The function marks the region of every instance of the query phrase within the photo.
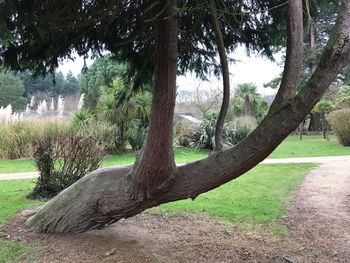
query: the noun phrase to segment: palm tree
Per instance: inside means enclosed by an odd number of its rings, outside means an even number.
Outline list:
[[[100,94],[98,108],[104,118],[111,123],[117,126],[120,141],[118,142],[119,150],[125,150],[128,138],[129,122],[136,119],[140,120],[140,125],[146,127],[148,125],[151,108],[152,96],[150,92],[146,91],[134,91],[131,85],[127,85],[121,78],[115,78],[110,86],[100,86]]]
[[[326,116],[328,114],[334,109],[334,106],[332,102],[327,100],[320,100],[315,106],[313,110],[321,114],[322,124],[323,135],[324,139],[329,139],[328,134],[328,122]]]
[[[118,102],[116,98],[121,91],[124,87],[124,83],[121,79],[117,78],[112,81],[111,85],[107,86],[101,86],[99,90],[100,94],[98,105],[98,109],[104,119],[116,126],[118,130],[119,138],[116,138],[116,147],[123,152],[126,148],[127,136],[129,113],[133,110],[133,105],[127,101]]]
[[[238,89],[236,91],[236,95],[244,100],[243,111],[244,115],[247,116],[252,116],[253,114],[253,109],[254,107],[257,103],[257,99],[259,98],[259,94],[257,92],[257,87],[255,84],[251,83],[244,83],[238,85]]]

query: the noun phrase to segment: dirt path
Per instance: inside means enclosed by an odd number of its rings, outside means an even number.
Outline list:
[[[101,262],[185,262],[282,262],[286,263],[321,262],[350,262],[350,160],[326,160],[317,168],[310,173],[295,194],[295,198],[289,213],[284,220],[289,229],[289,236],[284,238],[270,235],[258,227],[254,230],[243,231],[232,225],[204,216],[172,215],[156,215],[145,213],[130,219],[119,222],[102,230],[74,235],[41,235],[30,232],[23,227],[27,214],[21,215],[1,232],[0,236],[29,243],[40,242],[42,249],[42,254],[38,262],[46,263],[73,262],[84,262],[88,263]]]
[[[293,256],[297,262],[350,262],[350,161],[329,161],[322,164],[308,175],[306,179],[297,192],[287,220],[292,236],[291,240],[300,247],[298,252]]]

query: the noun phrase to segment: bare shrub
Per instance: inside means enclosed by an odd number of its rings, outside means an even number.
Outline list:
[[[33,142],[33,158],[40,173],[37,183],[33,191],[30,195],[29,198],[49,197],[53,197],[61,191],[68,187],[88,173],[95,170],[99,167],[104,156],[104,150],[101,145],[93,142],[90,137],[86,137],[70,134],[69,135],[51,136],[45,136]]]

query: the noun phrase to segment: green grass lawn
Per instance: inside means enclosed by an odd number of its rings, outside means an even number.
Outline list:
[[[30,172],[36,170],[35,165],[33,161],[28,159],[21,160],[0,160],[0,173]],[[184,163],[200,159],[208,156],[208,152],[187,148],[179,148],[175,150],[175,158],[177,163]],[[131,152],[125,153],[116,154],[109,156],[102,162],[102,166],[106,167],[114,165],[125,165],[132,164],[135,160],[135,154]]]
[[[334,136],[331,136],[330,141],[325,140],[320,136],[305,136],[301,142],[298,136],[290,136],[268,157],[271,158],[306,157],[319,156],[329,156],[350,155],[350,147],[344,147],[339,144]],[[0,173],[24,172],[35,171],[35,166],[32,160],[0,160]],[[177,163],[184,163],[207,157],[209,152],[186,148],[180,148],[175,150],[175,158]],[[113,165],[124,165],[131,164],[135,161],[135,157],[133,153],[120,153],[108,157],[103,161],[102,166],[105,167]]]
[[[39,201],[35,201],[24,198],[33,188],[35,184],[34,184],[33,180],[15,180],[1,181],[0,179],[0,227],[2,227],[6,222],[12,218],[13,214],[22,209],[26,207],[41,203]]]
[[[325,140],[321,135],[314,135],[310,136],[303,136],[303,138],[300,142],[299,136],[289,136],[283,143],[279,145],[276,149],[269,157],[270,158],[309,157],[330,156],[350,155],[350,147],[345,147],[339,144],[335,136],[331,136],[329,141]]]
[[[35,205],[41,203],[38,201],[34,201],[26,199],[25,197],[31,190],[34,186],[33,180],[12,180],[10,181],[0,181],[0,228],[4,226],[7,222],[13,218],[14,214],[23,209],[27,207]],[[19,260],[25,256],[33,255],[35,252],[33,248],[27,245],[17,242],[1,239],[0,240],[0,263],[11,262],[19,262]]]
[[[35,171],[36,169],[35,164],[32,160],[26,159],[20,159],[16,160],[0,160],[0,173],[11,173],[28,172]]]

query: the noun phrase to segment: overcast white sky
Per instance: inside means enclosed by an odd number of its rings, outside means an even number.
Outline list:
[[[263,88],[263,84],[269,81],[282,72],[282,67],[276,63],[263,58],[252,55],[249,58],[245,53],[244,48],[238,48],[236,52],[230,55],[233,58],[238,61],[235,63],[230,65],[231,81],[231,87],[234,87],[238,84],[246,82],[254,82],[258,87],[258,91],[263,95],[273,94],[276,92],[269,89]],[[180,76],[177,81],[179,89],[194,89],[199,86],[204,89],[215,88],[222,88],[222,82],[215,77],[211,77],[209,81],[202,81],[189,74],[185,76]],[[57,69],[61,71],[65,74],[70,70],[77,76],[83,67],[84,63],[83,58],[77,57],[75,61],[66,61]],[[277,54],[275,58],[277,62],[281,62],[281,54]],[[87,63],[88,66],[93,62],[89,60]]]

